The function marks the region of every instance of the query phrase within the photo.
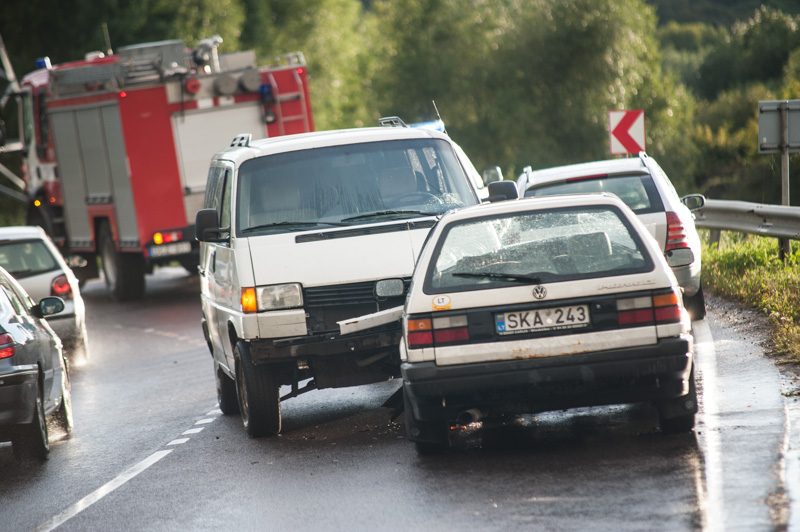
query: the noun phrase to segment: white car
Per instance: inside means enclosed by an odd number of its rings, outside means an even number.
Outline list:
[[[705,303],[701,280],[701,242],[694,223],[692,211],[702,207],[705,201],[702,195],[694,194],[680,198],[666,174],[653,158],[642,153],[637,157],[601,161],[556,167],[533,171],[528,168],[518,179],[519,195],[526,197],[598,192],[610,192],[621,198],[638,216],[658,242],[683,290],[685,304],[693,319],[702,319],[705,315]]]
[[[635,214],[618,198],[609,194],[588,194],[508,201],[473,207],[446,214],[434,228],[420,256],[403,313],[402,371],[407,434],[421,453],[446,448],[450,426],[471,423],[479,419],[586,406],[643,402],[656,403],[663,433],[691,431],[697,409],[689,315],[683,307],[680,287],[662,252]]]
[[[0,227],[0,265],[8,271],[24,288],[33,299],[37,301],[45,297],[54,296],[60,297],[66,303],[63,312],[47,317],[47,321],[62,341],[65,354],[71,358],[88,357],[88,345],[85,316],[85,305],[80,293],[78,280],[64,260],[57,248],[41,228],[32,226]]]

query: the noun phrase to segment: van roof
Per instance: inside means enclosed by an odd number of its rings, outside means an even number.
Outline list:
[[[341,145],[394,140],[437,138],[449,141],[449,137],[441,132],[419,128],[389,127],[369,127],[338,130],[332,130],[288,135],[251,141],[249,147],[229,147],[215,154],[214,160],[227,160],[239,164],[251,158],[287,152]]]

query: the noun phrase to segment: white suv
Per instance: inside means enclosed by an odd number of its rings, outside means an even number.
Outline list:
[[[705,201],[702,195],[694,194],[680,198],[666,174],[654,159],[641,152],[638,157],[609,160],[555,167],[534,171],[527,167],[517,182],[520,196],[531,197],[581,193],[608,192],[615,194],[633,210],[658,242],[684,293],[684,302],[693,319],[702,319],[705,315],[705,303],[701,280],[701,244],[694,222],[692,211],[702,207]]]
[[[276,434],[281,430],[280,401],[315,388],[340,387],[371,383],[399,375],[400,324],[396,321],[355,335],[340,336],[339,321],[397,307],[404,302],[404,292],[388,298],[375,291],[375,281],[392,276],[409,282],[419,250],[441,213],[478,203],[484,192],[482,180],[461,149],[445,133],[405,127],[386,127],[320,132],[253,141],[247,136],[236,137],[230,148],[215,155],[211,163],[204,207],[197,215],[196,231],[200,246],[203,329],[213,357],[220,409],[227,414],[240,413],[249,436]],[[281,396],[280,385],[292,385],[291,391]]]

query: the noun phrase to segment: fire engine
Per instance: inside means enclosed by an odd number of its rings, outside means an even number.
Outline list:
[[[274,66],[258,67],[254,51],[219,54],[221,39],[217,36],[202,41],[191,51],[180,40],[173,40],[126,46],[113,53],[94,52],[77,61],[52,66],[46,57],[37,62],[38,69],[23,77],[15,93],[18,105],[22,161],[21,170],[28,202],[27,223],[42,226],[77,266],[76,274],[83,280],[99,276],[98,257],[109,291],[118,300],[139,299],[145,291],[145,276],[154,266],[176,261],[190,271],[196,271],[198,247],[194,237],[194,216],[203,203],[209,160],[238,134],[249,133],[255,138],[314,131],[305,62],[301,53],[290,54]]]

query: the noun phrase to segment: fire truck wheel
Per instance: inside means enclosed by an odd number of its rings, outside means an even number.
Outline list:
[[[110,228],[107,223],[103,223],[99,231],[100,239],[99,243],[102,266],[106,284],[114,300],[125,301],[141,299],[144,294],[145,286],[145,264],[143,256],[138,253],[121,253],[117,251]]]

